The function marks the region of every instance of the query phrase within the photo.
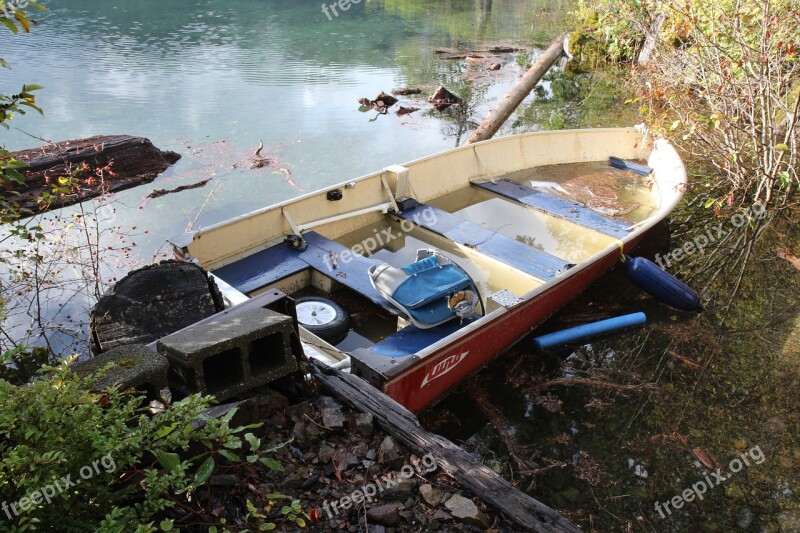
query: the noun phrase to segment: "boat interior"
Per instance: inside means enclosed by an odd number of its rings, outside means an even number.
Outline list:
[[[653,191],[652,178],[642,165],[618,169],[603,161],[540,166],[487,179],[471,179],[440,194],[415,194],[416,183],[403,183],[402,166],[396,170],[398,177],[390,188],[385,179],[377,180],[370,203],[378,207],[330,214],[320,219],[304,211],[306,223],[296,223],[298,208],[284,209],[282,224],[288,236],[268,243],[256,252],[228,259],[210,271],[222,283],[249,297],[276,289],[294,297],[322,297],[335,301],[350,316],[349,332],[335,339],[315,338],[322,346],[346,353],[364,351],[390,358],[412,355],[438,342],[499,307],[507,307],[628,235],[634,228],[660,209],[659,198]],[[386,264],[402,269],[416,261],[418,250],[433,250],[457,264],[474,282],[481,304],[475,317],[457,317],[434,327],[419,328],[408,320],[408,315],[377,289],[367,273],[372,266]],[[329,190],[327,200],[345,195],[363,184],[354,182]]]

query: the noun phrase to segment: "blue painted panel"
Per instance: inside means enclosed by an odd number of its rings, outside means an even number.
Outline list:
[[[409,325],[396,333],[387,337],[380,342],[370,347],[369,351],[385,357],[401,357],[414,354],[469,324],[473,320],[454,320],[436,327],[425,329],[420,329],[413,325]]]
[[[281,243],[213,271],[214,274],[240,291],[246,293],[250,292],[307,269],[309,265],[298,258],[296,252],[291,251],[286,243]]]
[[[557,257],[513,239],[505,235],[494,232],[480,225],[429,205],[420,205],[400,213],[400,217],[410,220],[420,226],[454,241],[474,248],[479,252],[542,280],[552,279],[565,269],[567,262]],[[426,211],[434,213],[434,217],[422,215]]]
[[[346,247],[315,232],[312,231],[302,234],[309,247],[301,253],[294,252],[299,259],[327,276],[359,293],[394,314],[398,314],[398,310],[382,296],[372,285],[369,279],[367,271],[370,266],[382,263],[352,252]],[[331,257],[333,253],[336,257],[335,264]],[[342,252],[349,252],[344,256]]]
[[[631,225],[627,222],[607,217],[577,202],[572,202],[546,194],[526,186],[506,180],[499,180],[494,183],[489,182],[481,183],[475,183],[474,185],[483,189],[518,202],[557,217],[562,218],[613,237],[620,238],[625,236],[629,233],[625,228]]]

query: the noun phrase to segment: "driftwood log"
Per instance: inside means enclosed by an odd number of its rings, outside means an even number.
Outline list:
[[[194,264],[169,260],[132,271],[103,296],[92,309],[90,323],[92,352],[96,355],[121,345],[134,344],[147,344],[222,311],[224,304],[221,294],[215,283],[202,268]]]
[[[123,135],[111,135],[64,141],[30,149],[14,152],[14,156],[28,165],[24,170],[26,181],[24,185],[15,185],[11,188],[0,189],[0,195],[7,199],[15,199],[23,208],[33,211],[50,209],[69,205],[110,192],[118,191],[151,181],[181,157],[178,153],[158,149],[146,138]],[[59,177],[75,177],[75,184],[69,186],[69,191],[52,197],[49,202],[40,205],[37,201],[43,193],[50,192]]]
[[[539,82],[552,66],[563,54],[564,41],[567,35],[565,34],[557,38],[542,54],[533,65],[490,113],[484,121],[476,130],[472,136],[468,139],[467,144],[473,143],[489,139],[494,135]]]
[[[527,531],[544,532],[581,532],[578,528],[554,510],[515,488],[508,482],[448,439],[427,431],[421,427],[416,417],[411,412],[358,377],[329,368],[311,358],[312,376],[339,399],[356,409],[371,414],[379,425],[409,448],[421,454],[431,453],[442,471],[453,478],[462,486],[503,513]]]

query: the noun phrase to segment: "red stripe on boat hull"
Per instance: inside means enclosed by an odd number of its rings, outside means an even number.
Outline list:
[[[615,265],[619,258],[617,253],[612,252],[563,282],[557,283],[531,299],[520,304],[495,320],[468,334],[463,338],[422,359],[418,367],[410,369],[400,376],[386,383],[384,389],[387,394],[410,410],[416,412],[446,393],[464,378],[490,361],[523,337]],[[629,249],[639,239],[626,244]]]

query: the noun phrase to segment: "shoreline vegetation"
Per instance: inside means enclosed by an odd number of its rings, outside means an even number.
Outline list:
[[[662,310],[647,333],[635,333],[554,356],[517,349],[453,393],[452,397],[423,415],[422,425],[463,444],[493,470],[588,531],[676,530],[788,532],[800,530],[800,509],[795,492],[800,472],[800,416],[793,400],[800,391],[800,260],[798,220],[800,88],[800,6],[792,0],[686,0],[581,0],[573,16],[566,67],[551,71],[536,91],[536,98],[517,113],[512,129],[590,127],[638,117],[681,149],[693,176],[687,199],[673,217],[672,240],[678,247],[737,215],[747,220],[699,251],[674,264],[673,271],[700,289],[709,303],[704,316],[690,318]],[[76,376],[49,346],[16,345],[8,336],[0,370],[0,502],[14,502],[12,521],[0,514],[0,531],[30,531],[49,527],[120,531],[366,530],[515,531],[513,523],[466,492],[463,487],[374,427],[372,419],[307,388],[265,392],[251,409],[229,410],[214,417],[211,397],[193,396],[174,402],[168,392],[148,403],[124,390],[93,390],[90,382]],[[26,221],[27,207],[11,194],[0,197],[0,221],[27,246],[2,252],[3,265],[25,265],[0,296],[0,320],[8,315],[9,294],[25,289],[37,294],[52,273],[69,268],[80,270],[85,294],[98,299],[106,287],[100,280],[105,260],[118,260],[131,250],[133,234],[102,250],[98,213],[84,212],[70,223],[79,240],[66,236],[54,247],[43,246],[46,229]],[[730,482],[664,517],[652,503],[664,502],[740,453],[757,448],[764,459]],[[631,294],[609,298],[608,288],[597,287],[555,316],[555,322],[646,305]],[[35,94],[44,88],[27,84],[15,95],[0,95],[0,125],[27,111],[38,111]],[[11,33],[36,31],[31,14],[44,7],[31,0],[0,16],[0,22]],[[24,163],[0,149],[0,180],[7,189],[24,184]],[[33,496],[69,474],[82,485],[48,496],[47,503]],[[73,178],[66,175],[41,196],[45,203],[72,193]],[[381,490],[379,505],[366,507],[364,486],[374,480]],[[532,475],[515,472],[515,461],[534,459],[539,467]],[[599,387],[564,385],[564,377],[582,376]],[[114,471],[97,469],[97,460],[110,457]],[[94,463],[96,475],[82,475]]]

